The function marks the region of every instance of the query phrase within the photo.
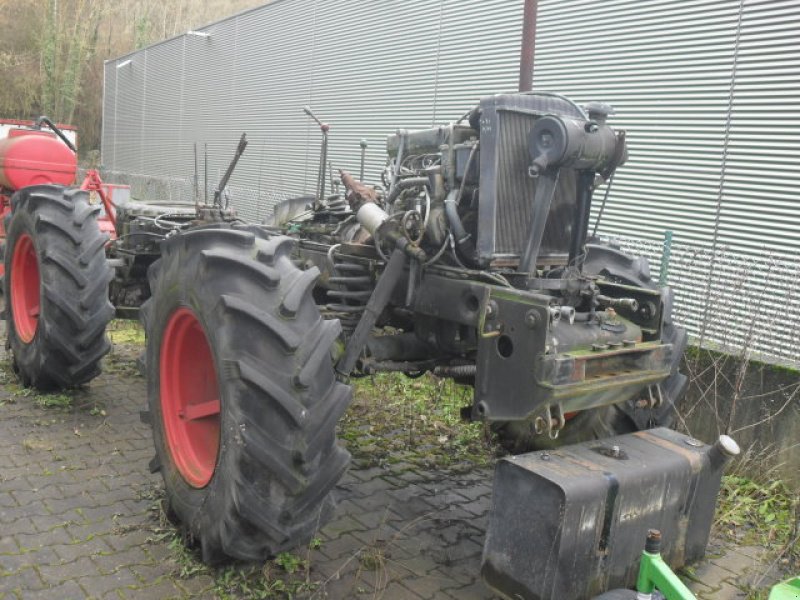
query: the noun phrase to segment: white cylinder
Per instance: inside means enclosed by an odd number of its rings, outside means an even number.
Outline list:
[[[373,235],[379,226],[389,218],[389,215],[381,208],[376,204],[372,203],[365,203],[358,211],[356,217],[359,223],[368,231]]]

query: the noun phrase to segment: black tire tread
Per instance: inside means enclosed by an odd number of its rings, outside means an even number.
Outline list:
[[[12,212],[6,217],[6,230],[10,239],[27,232],[33,239],[39,256],[40,275],[42,279],[41,310],[36,336],[29,344],[23,343],[16,334],[13,317],[9,308],[8,334],[14,365],[23,383],[45,391],[72,387],[85,384],[99,374],[101,360],[111,347],[104,330],[115,312],[109,300],[107,288],[113,274],[107,262],[104,249],[109,237],[100,231],[97,221],[99,207],[89,204],[87,191],[54,185],[36,185],[16,192],[11,199]],[[10,278],[5,278],[4,289],[7,307],[11,306]],[[12,258],[10,251],[5,258],[6,273],[10,273]]]
[[[156,444],[169,498],[189,537],[199,541],[205,562],[216,562],[230,559],[259,560],[307,541],[331,513],[334,503],[329,493],[349,465],[349,454],[336,443],[335,426],[352,397],[351,389],[335,379],[329,350],[340,330],[338,321],[323,321],[307,286],[291,319],[282,311],[287,295],[294,297],[297,281],[317,278],[300,271],[291,263],[292,239],[272,236],[250,227],[207,227],[174,236],[162,244],[162,258],[151,266],[148,275],[153,295],[144,305],[140,314],[148,335],[148,373],[157,372],[159,334],[175,301],[190,306],[205,325],[217,364],[220,392],[223,402],[223,434],[216,472],[206,489],[186,491],[184,482],[174,480],[175,472],[163,441],[159,443],[161,428],[157,376],[147,383]],[[165,296],[177,287],[180,300]],[[229,425],[234,434],[225,434]]]

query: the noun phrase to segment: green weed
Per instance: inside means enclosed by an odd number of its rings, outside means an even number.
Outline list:
[[[795,493],[791,491],[783,481],[777,480],[762,484],[746,477],[735,475],[729,475],[723,477],[718,503],[715,526],[722,534],[739,544],[763,546],[782,556],[800,557],[800,547],[798,525],[800,514],[800,501]]]
[[[179,532],[167,519],[161,502],[157,498],[163,495],[163,491],[159,490],[153,494],[140,496],[153,500],[153,512],[158,520],[158,525],[151,528],[152,536],[148,539],[152,543],[166,543],[171,552],[175,566],[173,572],[175,576],[181,579],[188,579],[205,576],[211,578],[210,590],[220,600],[261,599],[287,600],[302,597],[318,588],[319,582],[312,579],[310,569],[310,552],[321,547],[322,541],[317,537],[309,544],[308,555],[305,559],[296,554],[287,552],[278,554],[275,558],[262,564],[239,564],[217,569],[207,566],[200,561],[199,557]]]
[[[411,379],[399,373],[386,373],[354,380],[354,401],[340,423],[340,435],[355,458],[373,466],[401,463],[406,463],[424,468],[439,468],[484,466],[490,464],[497,452],[487,428],[481,423],[469,423],[461,420],[461,408],[471,404],[472,388],[429,375]]]
[[[143,347],[145,342],[145,332],[142,326],[138,321],[123,319],[115,319],[110,322],[107,328],[107,333],[112,343],[116,345],[141,346]]]
[[[72,398],[70,395],[62,393],[56,394],[42,394],[34,391],[27,395],[33,396],[35,403],[42,408],[48,408],[67,409],[72,406]]]

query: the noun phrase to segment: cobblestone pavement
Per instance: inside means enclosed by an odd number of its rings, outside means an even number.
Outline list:
[[[149,428],[138,421],[145,395],[143,379],[130,374],[105,374],[73,399],[73,408],[65,410],[42,407],[42,398],[30,397],[7,381],[0,392],[0,599],[167,598],[214,598],[214,581],[207,574],[179,577],[180,565],[166,538],[153,534],[158,512],[156,500],[160,477],[148,474],[147,465],[153,451]],[[315,598],[457,599],[462,600],[493,598],[477,576],[490,496],[491,472],[485,468],[462,474],[421,472],[399,463],[388,469],[360,467],[357,462],[338,488],[340,503],[336,519],[320,532],[321,547],[309,552],[310,578],[318,583]],[[704,598],[728,599],[745,597],[738,589],[744,573],[758,572],[761,562],[756,549],[742,549],[700,564],[694,585]]]

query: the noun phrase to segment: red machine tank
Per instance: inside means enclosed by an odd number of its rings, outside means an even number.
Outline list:
[[[51,132],[23,129],[11,129],[6,139],[0,139],[0,188],[15,190],[31,185],[49,183],[69,185],[74,182],[77,170],[77,156]]]

